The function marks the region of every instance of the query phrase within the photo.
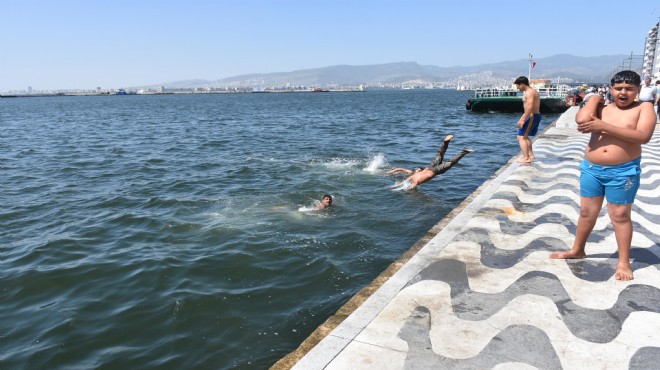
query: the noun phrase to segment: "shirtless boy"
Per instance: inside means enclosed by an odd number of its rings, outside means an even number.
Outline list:
[[[398,172],[403,172],[410,175],[405,181],[404,183],[410,186],[405,189],[412,189],[432,179],[437,175],[445,172],[459,162],[460,159],[467,154],[476,151],[472,149],[465,148],[449,161],[442,161],[450,141],[454,138],[454,135],[449,134],[444,140],[443,144],[439,149],[435,159],[425,168],[419,167],[414,170],[411,170],[403,168],[396,168],[386,173],[386,174],[390,174]]]
[[[540,109],[540,99],[538,91],[530,87],[528,77],[520,76],[514,82],[518,90],[523,91],[523,106],[524,110],[523,114],[517,123],[518,131],[518,137],[519,145],[521,149],[522,157],[518,162],[523,163],[530,163],[534,160],[534,156],[532,146],[532,142],[529,136],[533,137],[537,134],[539,125],[541,120]]]
[[[631,219],[631,207],[640,184],[641,145],[649,142],[655,129],[656,117],[652,103],[635,101],[640,89],[641,80],[639,75],[632,71],[621,71],[613,76],[611,92],[614,102],[605,106],[601,96],[592,97],[577,113],[576,120],[579,132],[591,134],[591,138],[585,149],[585,160],[580,164],[581,174],[580,178],[581,208],[573,248],[568,251],[551,253],[550,258],[559,259],[580,259],[586,257],[585,246],[588,238],[595,225],[605,197],[607,201],[608,213],[613,226],[619,254],[615,275],[616,280],[633,280],[633,274],[629,258],[633,231]]]

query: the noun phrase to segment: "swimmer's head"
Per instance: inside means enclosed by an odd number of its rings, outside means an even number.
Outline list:
[[[325,194],[322,199],[322,204],[327,207],[332,205],[333,199],[331,195],[327,194]]]

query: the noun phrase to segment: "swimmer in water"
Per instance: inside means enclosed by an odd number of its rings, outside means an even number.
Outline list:
[[[401,184],[397,187],[406,190],[415,188],[418,186],[430,180],[436,176],[445,172],[459,162],[460,159],[469,153],[475,152],[474,149],[465,148],[450,160],[448,161],[443,161],[444,154],[448,147],[450,141],[453,139],[454,135],[447,135],[435,158],[426,168],[418,167],[414,170],[412,170],[401,168],[396,168],[386,173],[387,174],[392,174],[398,172],[403,172],[409,175],[411,175]]]
[[[328,208],[332,206],[333,199],[331,195],[327,194],[325,194],[322,199],[322,200],[321,204],[315,207],[314,206],[314,210],[322,210]]]

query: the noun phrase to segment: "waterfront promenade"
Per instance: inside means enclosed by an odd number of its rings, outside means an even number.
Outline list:
[[[531,165],[520,165],[514,158],[456,209],[436,225],[398,261],[343,307],[304,342],[300,348],[274,365],[273,369],[432,369],[449,368],[488,369],[492,368],[587,369],[656,369],[660,360],[660,164],[660,133],[656,130],[651,142],[644,147],[641,186],[632,210],[634,228],[631,255],[635,279],[629,282],[616,281],[613,277],[617,260],[617,250],[612,226],[604,206],[587,245],[585,260],[554,260],[547,258],[551,252],[568,249],[573,242],[579,211],[579,165],[588,136],[576,131],[574,121],[577,108],[572,107],[540,135],[534,143],[536,161]]]

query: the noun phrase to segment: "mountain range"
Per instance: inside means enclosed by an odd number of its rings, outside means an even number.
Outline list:
[[[396,86],[400,86],[404,84],[431,85],[435,87],[451,87],[474,84],[489,85],[510,85],[511,81],[519,76],[527,76],[529,69],[529,59],[518,60],[468,66],[441,67],[430,65],[421,65],[415,62],[401,62],[384,64],[355,66],[347,65],[339,65],[320,68],[282,72],[240,75],[216,80],[191,80],[171,82],[160,84],[168,88],[222,88],[234,87],[259,88],[277,86],[330,86],[335,85]],[[560,54],[548,57],[535,59],[535,66],[531,71],[531,79],[549,79],[555,81],[559,79],[565,82],[587,82],[606,83],[617,69],[627,68],[636,69],[640,68],[622,54],[591,57],[582,57],[565,54]]]

